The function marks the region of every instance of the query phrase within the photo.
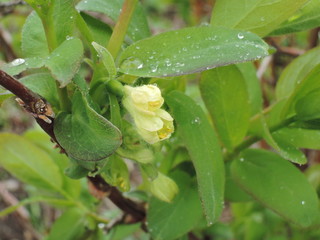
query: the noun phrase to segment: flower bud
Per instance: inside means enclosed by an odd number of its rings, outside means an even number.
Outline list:
[[[149,184],[149,189],[152,194],[159,199],[166,202],[171,202],[175,196],[178,192],[178,187],[174,181],[170,178],[163,174],[159,172],[157,178],[155,179],[150,183]]]
[[[164,100],[161,95],[161,92],[159,88],[153,85],[146,85],[142,86],[136,87],[125,86],[125,96],[123,100],[123,104],[133,118],[138,132],[145,141],[151,144],[158,142],[165,139],[169,138],[174,130],[173,119],[169,113],[164,110],[160,108],[163,104]]]

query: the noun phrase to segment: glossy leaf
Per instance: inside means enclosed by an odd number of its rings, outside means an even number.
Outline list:
[[[26,139],[20,136],[12,134],[6,133],[2,133],[0,136],[0,156],[1,154],[0,162],[1,166],[22,181],[31,185],[49,190],[60,191],[62,187],[62,177],[58,168],[49,155]]]
[[[275,135],[279,138],[285,139],[291,143],[293,145],[299,148],[315,149],[320,150],[320,131],[318,130],[311,129],[297,128],[292,127],[288,128],[284,128],[272,134]]]
[[[82,58],[83,52],[83,48],[81,40],[77,38],[69,38],[62,43],[59,47],[55,49],[45,61],[45,66],[50,70],[52,74],[60,83],[60,87],[63,87],[70,83],[72,79],[79,69]]]
[[[166,102],[169,106],[174,119],[177,124],[177,130],[180,134],[188,150],[196,171],[199,192],[207,222],[210,225],[217,221],[222,211],[223,206],[224,184],[224,166],[221,154],[221,150],[218,141],[217,137],[204,112],[191,98],[178,91],[173,91],[167,95]]]
[[[118,20],[119,14],[121,10],[124,0],[115,0],[111,1],[99,0],[89,0],[91,1],[82,0],[77,6],[76,8],[81,11],[92,11],[102,13],[111,18],[115,22]],[[135,41],[148,37],[150,35],[150,31],[148,25],[146,16],[142,7],[140,4],[138,4],[132,17],[132,19],[128,28],[128,35]]]
[[[55,79],[48,73],[37,73],[39,74],[35,74],[29,75],[18,80],[21,82],[27,87],[32,90],[32,91],[37,93],[44,98],[52,105],[56,107],[58,107],[59,106],[58,93],[57,94]]]
[[[294,60],[285,68],[280,77],[277,83],[276,88],[276,96],[278,100],[287,97],[291,95],[295,89],[311,71],[313,69],[320,63],[320,46],[313,49],[298,57]]]
[[[314,90],[298,100],[295,106],[296,114],[297,119],[304,121],[316,119],[320,119],[320,88]]]
[[[212,118],[217,131],[221,140],[226,147],[231,150],[242,141],[246,134],[249,126],[250,111],[249,98],[245,81],[243,76],[236,66],[233,65],[229,66],[216,68],[202,73],[200,84],[201,95]]]
[[[182,75],[201,71],[216,67],[229,64],[254,60],[268,55],[268,45],[255,35],[251,33],[219,27],[203,26],[199,27],[186,28],[175,31],[166,32],[137,42],[131,45],[123,51],[119,58],[120,67],[119,71],[127,74],[144,77],[160,77]]]
[[[77,160],[84,161],[98,161],[111,155],[121,144],[121,134],[119,130],[106,119],[100,115],[90,107],[85,96],[84,96],[78,91],[74,93],[72,104],[72,115],[65,112],[60,113],[55,120],[54,131],[57,140],[66,151],[69,156]]]
[[[297,168],[277,155],[263,150],[249,149],[243,152],[238,159],[233,162],[231,168],[233,177],[239,186],[264,205],[279,214],[286,219],[303,227],[311,226],[318,214],[318,199],[315,191],[306,178]]]
[[[269,34],[272,35],[280,35],[285,34],[302,31],[318,27],[320,24],[320,1],[318,0],[312,0],[308,2],[301,8],[292,16],[271,33]]]
[[[49,55],[49,51],[43,26],[41,20],[38,15],[34,12],[32,12],[27,18],[22,30],[21,42],[21,46],[23,53],[25,57],[45,57]]]
[[[265,36],[294,14],[299,9],[310,0],[278,0],[274,1],[266,0],[217,0],[214,7],[211,19],[211,24],[215,26],[221,26],[249,31],[257,34],[260,36]]]
[[[47,238],[47,240],[58,240],[56,239],[72,240],[81,238],[85,232],[85,226],[86,220],[84,214],[84,212],[77,208],[71,208],[68,210],[59,217],[54,223]]]
[[[158,240],[173,240],[191,231],[196,225],[202,216],[201,203],[200,203],[196,188],[196,184],[185,172],[177,172],[171,176],[179,186],[179,193],[174,199],[172,203],[166,203],[155,198],[152,198],[149,204],[149,209],[147,217],[149,231],[153,239]]]

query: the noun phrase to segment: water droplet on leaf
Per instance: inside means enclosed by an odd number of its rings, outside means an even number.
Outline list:
[[[12,66],[17,66],[22,64],[25,63],[25,60],[21,58],[18,58],[13,61],[11,63]]]
[[[122,62],[121,67],[123,69],[139,69],[143,68],[143,63],[140,59],[132,57],[130,57],[126,59]]]
[[[238,33],[237,37],[240,39],[243,39],[244,37],[245,36],[241,33]]]

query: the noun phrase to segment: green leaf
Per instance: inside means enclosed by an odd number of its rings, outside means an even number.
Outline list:
[[[76,15],[76,11],[74,5],[75,1],[73,0],[55,0],[54,2],[54,6],[53,15],[52,17],[54,21],[55,31],[58,44],[60,44],[64,42],[68,37],[73,35],[73,31],[75,26]]]
[[[286,219],[303,227],[307,227],[311,225],[318,215],[318,200],[316,192],[309,183],[304,175],[294,166],[274,153],[268,152],[264,150],[248,149],[243,152],[232,164],[231,169],[233,177],[237,183],[242,188],[265,206],[271,209]]]
[[[236,66],[241,72],[243,76],[246,83],[251,111],[251,116],[252,116],[260,112],[262,107],[263,98],[262,97],[262,91],[261,91],[259,79],[257,77],[256,69],[253,63],[249,62],[245,63],[241,63],[236,65]]]
[[[47,153],[33,144],[29,141],[22,137],[17,135],[6,133],[2,133],[0,136],[0,163],[5,169],[18,178],[22,181],[40,188],[57,191],[61,191],[62,185],[62,177],[60,173],[59,169]]]
[[[250,111],[249,98],[245,80],[242,74],[235,65],[216,68],[202,73],[200,84],[201,95],[212,118],[217,131],[221,140],[226,147],[231,150],[242,141],[246,134],[249,126]]]
[[[25,57],[45,57],[49,55],[49,51],[45,33],[40,17],[35,13],[37,12],[32,12],[27,18],[22,30],[21,43],[21,45],[22,51]]]
[[[52,74],[55,78],[60,83],[60,87],[64,87],[71,82],[72,79],[79,69],[82,58],[83,52],[83,46],[81,40],[77,38],[69,38],[64,41],[61,45],[52,52],[45,62],[45,66],[50,70]]]
[[[82,12],[81,15],[83,19],[84,19],[92,34],[94,40],[101,45],[105,45],[109,40],[111,36],[112,32],[112,30],[108,25],[101,21],[89,15]]]
[[[27,59],[18,58],[9,63],[2,66],[1,65],[1,69],[10,75],[17,75],[22,72],[28,69],[35,68],[39,68],[43,66],[44,64],[44,58],[40,57],[34,57],[30,58],[25,58]]]
[[[319,130],[307,129],[302,128],[288,127],[289,128],[284,128],[274,133],[273,132],[273,136],[277,136],[279,138],[285,139],[291,143],[293,145],[299,148],[315,149],[320,150],[320,132]]]
[[[166,32],[137,42],[131,45],[123,51],[119,58],[120,67],[119,71],[127,74],[144,77],[160,77],[182,75],[201,71],[223,65],[254,60],[268,55],[268,45],[258,37],[252,33],[218,27],[204,26],[200,27],[185,28],[180,30]]]
[[[320,46],[309,51],[293,60],[284,70],[281,75],[277,83],[276,88],[276,96],[278,100],[285,98],[290,96],[303,80],[320,62]]]
[[[0,86],[0,107],[3,102],[4,101],[9,98],[15,95],[10,92],[4,89],[3,90]]]
[[[188,150],[196,171],[199,192],[207,222],[210,225],[217,221],[223,209],[224,183],[224,166],[221,154],[221,150],[218,141],[217,137],[204,112],[191,98],[178,91],[173,91],[166,96],[166,101],[178,126],[178,130]]]
[[[60,216],[54,223],[47,238],[47,240],[55,240],[59,239],[70,240],[80,239],[83,235],[85,232],[85,226],[86,220],[84,214],[85,213],[77,208],[71,208]]]
[[[84,0],[78,4],[76,8],[80,11],[93,11],[105,14],[109,17],[115,22],[117,21],[121,10],[124,0],[115,0],[111,1],[99,0],[92,0],[88,1]],[[128,34],[133,41],[136,41],[148,37],[150,34],[150,32],[145,14],[141,4],[138,4],[132,17],[130,24],[128,28]]]
[[[271,31],[270,35],[281,35],[296,32],[303,31],[314,28],[318,27],[320,24],[320,0],[312,0],[308,2],[302,7],[296,13],[283,23],[276,29],[272,32]]]
[[[114,155],[110,157],[109,158],[101,173],[102,177],[103,176],[107,183],[113,186],[118,187],[121,191],[125,192],[130,190],[130,176],[127,165],[126,164],[121,158],[115,155]]]
[[[262,135],[263,137],[269,145],[275,149],[282,157],[292,162],[300,164],[304,164],[308,162],[304,154],[288,141],[282,138],[276,138],[278,137],[272,135],[265,119],[264,116],[261,116],[261,120],[260,118],[262,129]]]
[[[304,121],[316,119],[320,118],[320,88],[318,88],[298,100],[295,106],[296,114],[297,119],[300,120]]]
[[[37,73],[39,74],[35,74],[29,75],[18,80],[21,82],[27,87],[33,91],[37,93],[44,98],[52,105],[56,107],[59,107],[58,93],[57,92],[55,80],[49,73]]]
[[[85,96],[83,96],[78,90],[74,94],[72,104],[72,115],[65,112],[60,113],[55,120],[54,131],[56,137],[59,143],[66,151],[69,156],[77,160],[84,161],[99,161],[111,155],[121,144],[121,134],[119,130],[106,119],[100,115],[90,107]]]
[[[282,114],[284,116],[289,116],[293,114],[294,114],[294,109],[298,101],[306,96],[312,92],[316,89],[320,89],[320,81],[318,81],[320,70],[320,64],[319,64],[313,69],[302,79],[300,81],[287,101],[287,103],[284,108]]]
[[[117,70],[112,56],[108,50],[97,43],[96,42],[92,42],[92,44],[95,49],[98,53],[101,61],[107,70],[109,74],[109,79],[115,79],[117,72]]]
[[[79,69],[82,58],[83,52],[83,48],[81,40],[77,38],[70,38],[66,40],[47,57],[35,57],[23,59],[20,58],[16,59],[10,63],[3,66],[2,69],[11,75],[16,75],[28,69],[35,68],[39,68],[45,66],[49,69],[56,80],[60,82],[60,87],[63,87],[70,83],[72,79]]]
[[[225,169],[226,167],[226,173],[225,192],[225,199],[231,202],[241,202],[252,201],[252,197],[249,195],[242,189],[238,186],[232,177],[230,168],[231,166],[230,161],[226,163]]]
[[[202,216],[201,206],[196,189],[196,184],[185,172],[176,172],[171,176],[179,186],[179,193],[174,199],[172,203],[166,203],[155,198],[152,198],[149,204],[149,209],[147,217],[149,231],[153,239],[158,240],[173,240],[187,233],[193,229],[199,221]],[[180,224],[182,220],[184,224]]]
[[[274,1],[266,0],[217,0],[212,13],[211,24],[215,26],[221,26],[249,31],[257,34],[260,36],[265,36],[294,14],[299,9],[310,0],[272,0]]]

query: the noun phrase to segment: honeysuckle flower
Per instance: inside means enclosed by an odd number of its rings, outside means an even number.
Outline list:
[[[170,114],[161,108],[165,100],[162,98],[160,89],[154,85],[142,85],[144,86],[135,87],[125,86],[124,89],[125,95],[123,100],[123,104],[133,118],[138,132],[145,141],[151,144],[158,142],[165,139],[169,138],[174,130],[173,119]]]
[[[170,178],[163,174],[159,172],[157,178],[148,184],[150,192],[156,197],[161,200],[167,202],[171,202],[175,196],[178,192],[179,191],[178,187],[174,181]]]

